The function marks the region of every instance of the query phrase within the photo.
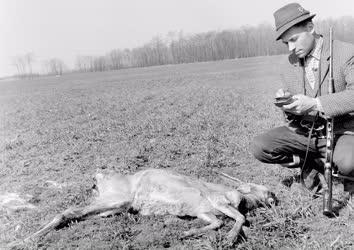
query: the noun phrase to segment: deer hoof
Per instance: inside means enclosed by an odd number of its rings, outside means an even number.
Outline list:
[[[237,237],[238,236],[233,233],[229,233],[226,238],[226,241],[229,246],[235,245],[234,244],[235,242],[237,238]]]

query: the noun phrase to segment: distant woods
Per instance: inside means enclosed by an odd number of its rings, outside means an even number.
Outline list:
[[[256,27],[245,27],[235,30],[214,31],[185,36],[182,32],[178,33],[169,32],[166,37],[155,37],[149,42],[140,47],[122,50],[120,49],[113,50],[103,56],[78,56],[76,60],[76,70],[82,72],[116,70],[124,68],[137,67],[144,67],[157,65],[185,63],[231,59],[255,56],[272,55],[278,54],[286,52],[286,48],[274,42],[274,32],[272,26],[268,25],[260,25]]]
[[[269,24],[263,24],[256,26],[247,26],[234,30],[213,31],[191,35],[184,35],[182,32],[178,33],[170,32],[164,38],[160,37],[155,37],[149,42],[140,47],[129,49],[115,49],[102,56],[78,55],[76,59],[74,68],[69,71],[82,72],[92,72],[114,70],[135,67],[144,67],[156,65],[173,64],[197,62],[240,58],[258,56],[266,56],[287,53],[287,48],[280,42],[274,42],[275,33],[273,26]],[[343,17],[335,20],[331,19],[327,19],[315,22],[316,32],[327,36],[330,25],[334,28],[335,38],[344,41],[354,43],[354,17]],[[59,75],[68,70],[60,59],[55,58],[44,62],[43,65],[42,73]],[[27,56],[15,58],[14,63],[19,75],[33,74],[32,69],[33,55],[25,55]]]

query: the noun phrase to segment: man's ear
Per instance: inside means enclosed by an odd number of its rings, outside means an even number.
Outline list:
[[[314,28],[314,25],[312,21],[311,21],[306,24],[306,28],[308,32],[312,32]]]

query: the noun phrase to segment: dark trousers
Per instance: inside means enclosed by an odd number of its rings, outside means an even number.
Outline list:
[[[270,130],[265,133],[255,137],[252,144],[251,149],[255,158],[264,163],[281,164],[288,163],[293,161],[293,155],[296,154],[300,156],[300,158],[304,159],[308,143],[308,138],[306,135],[298,134],[285,126],[281,126]],[[335,147],[333,155],[333,161],[342,175],[350,176],[354,176],[354,136],[350,135],[335,136]],[[312,137],[310,143],[308,157],[310,163],[312,159],[324,158],[326,150],[326,139],[322,138]]]

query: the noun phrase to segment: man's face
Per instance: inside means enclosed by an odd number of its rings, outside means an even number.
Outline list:
[[[292,27],[288,30],[281,36],[281,40],[288,46],[289,50],[289,51],[294,52],[297,57],[299,58],[303,58],[310,53],[314,46],[315,37],[314,36],[311,31],[312,31],[313,27],[312,25],[306,25],[308,26],[296,27]]]

